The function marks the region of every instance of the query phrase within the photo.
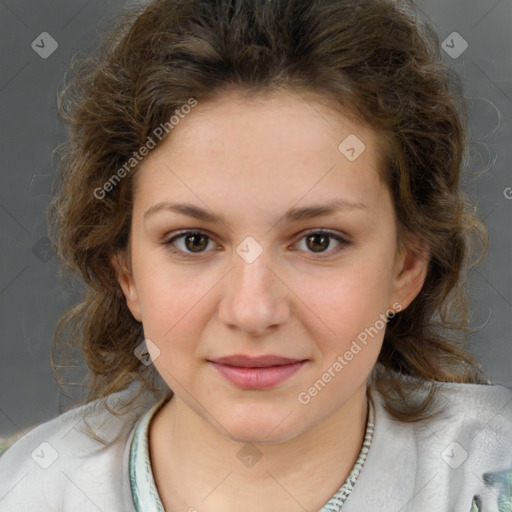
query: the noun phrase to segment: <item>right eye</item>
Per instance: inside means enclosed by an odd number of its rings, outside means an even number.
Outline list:
[[[164,244],[173,254],[177,254],[186,258],[193,257],[194,254],[205,253],[210,241],[215,246],[213,240],[204,232],[196,230],[187,230],[178,233],[178,234],[167,239]]]

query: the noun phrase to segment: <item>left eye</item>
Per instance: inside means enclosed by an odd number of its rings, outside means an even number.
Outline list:
[[[164,245],[169,246],[170,250],[175,253],[183,253],[187,256],[194,254],[204,253],[210,244],[215,247],[213,240],[207,234],[200,231],[184,231],[164,242]],[[316,230],[309,232],[299,239],[298,246],[301,242],[305,243],[307,252],[315,253],[336,252],[349,245],[349,242],[341,236],[333,232],[322,230]],[[333,239],[338,245],[333,249],[327,251],[330,247]]]
[[[336,240],[337,246],[332,250],[327,252],[336,252],[344,247],[349,245],[349,242],[341,236],[333,232],[322,230],[316,230],[308,233],[300,239],[300,242],[304,241],[306,247],[311,250],[312,253],[325,253],[330,246],[332,240]]]

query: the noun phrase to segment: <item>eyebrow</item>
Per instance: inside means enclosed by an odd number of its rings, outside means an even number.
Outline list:
[[[344,210],[362,210],[368,207],[366,204],[359,202],[354,202],[338,198],[321,205],[313,205],[305,207],[295,207],[288,210],[281,219],[287,222],[297,222],[303,220],[329,215]],[[188,216],[200,220],[213,223],[221,223],[226,224],[224,217],[213,213],[196,205],[189,203],[181,203],[164,201],[156,204],[148,209],[144,215],[145,219],[161,211],[169,211]]]

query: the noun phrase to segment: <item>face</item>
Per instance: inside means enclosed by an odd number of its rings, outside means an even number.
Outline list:
[[[136,179],[129,249],[130,264],[121,256],[117,261],[119,280],[132,314],[142,323],[157,370],[175,393],[175,399],[190,412],[227,437],[244,442],[276,443],[294,438],[329,419],[363,389],[378,356],[384,335],[386,311],[404,309],[421,289],[425,275],[425,264],[412,253],[398,250],[396,224],[390,194],[378,174],[380,156],[378,135],[319,98],[281,92],[249,99],[233,92],[197,106],[172,130],[171,137],[144,159]]]

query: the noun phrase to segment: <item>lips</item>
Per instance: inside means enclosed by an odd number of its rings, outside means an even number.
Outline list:
[[[273,355],[267,355],[256,357],[252,357],[244,355],[233,355],[208,361],[224,378],[237,387],[244,389],[262,390],[274,387],[286,380],[300,370],[307,360],[296,359]]]
[[[252,357],[243,355],[234,355],[211,360],[213,362],[230,366],[248,368],[259,368],[275,366],[280,366],[300,362],[300,359],[287,358],[274,355],[268,355],[256,357]]]

